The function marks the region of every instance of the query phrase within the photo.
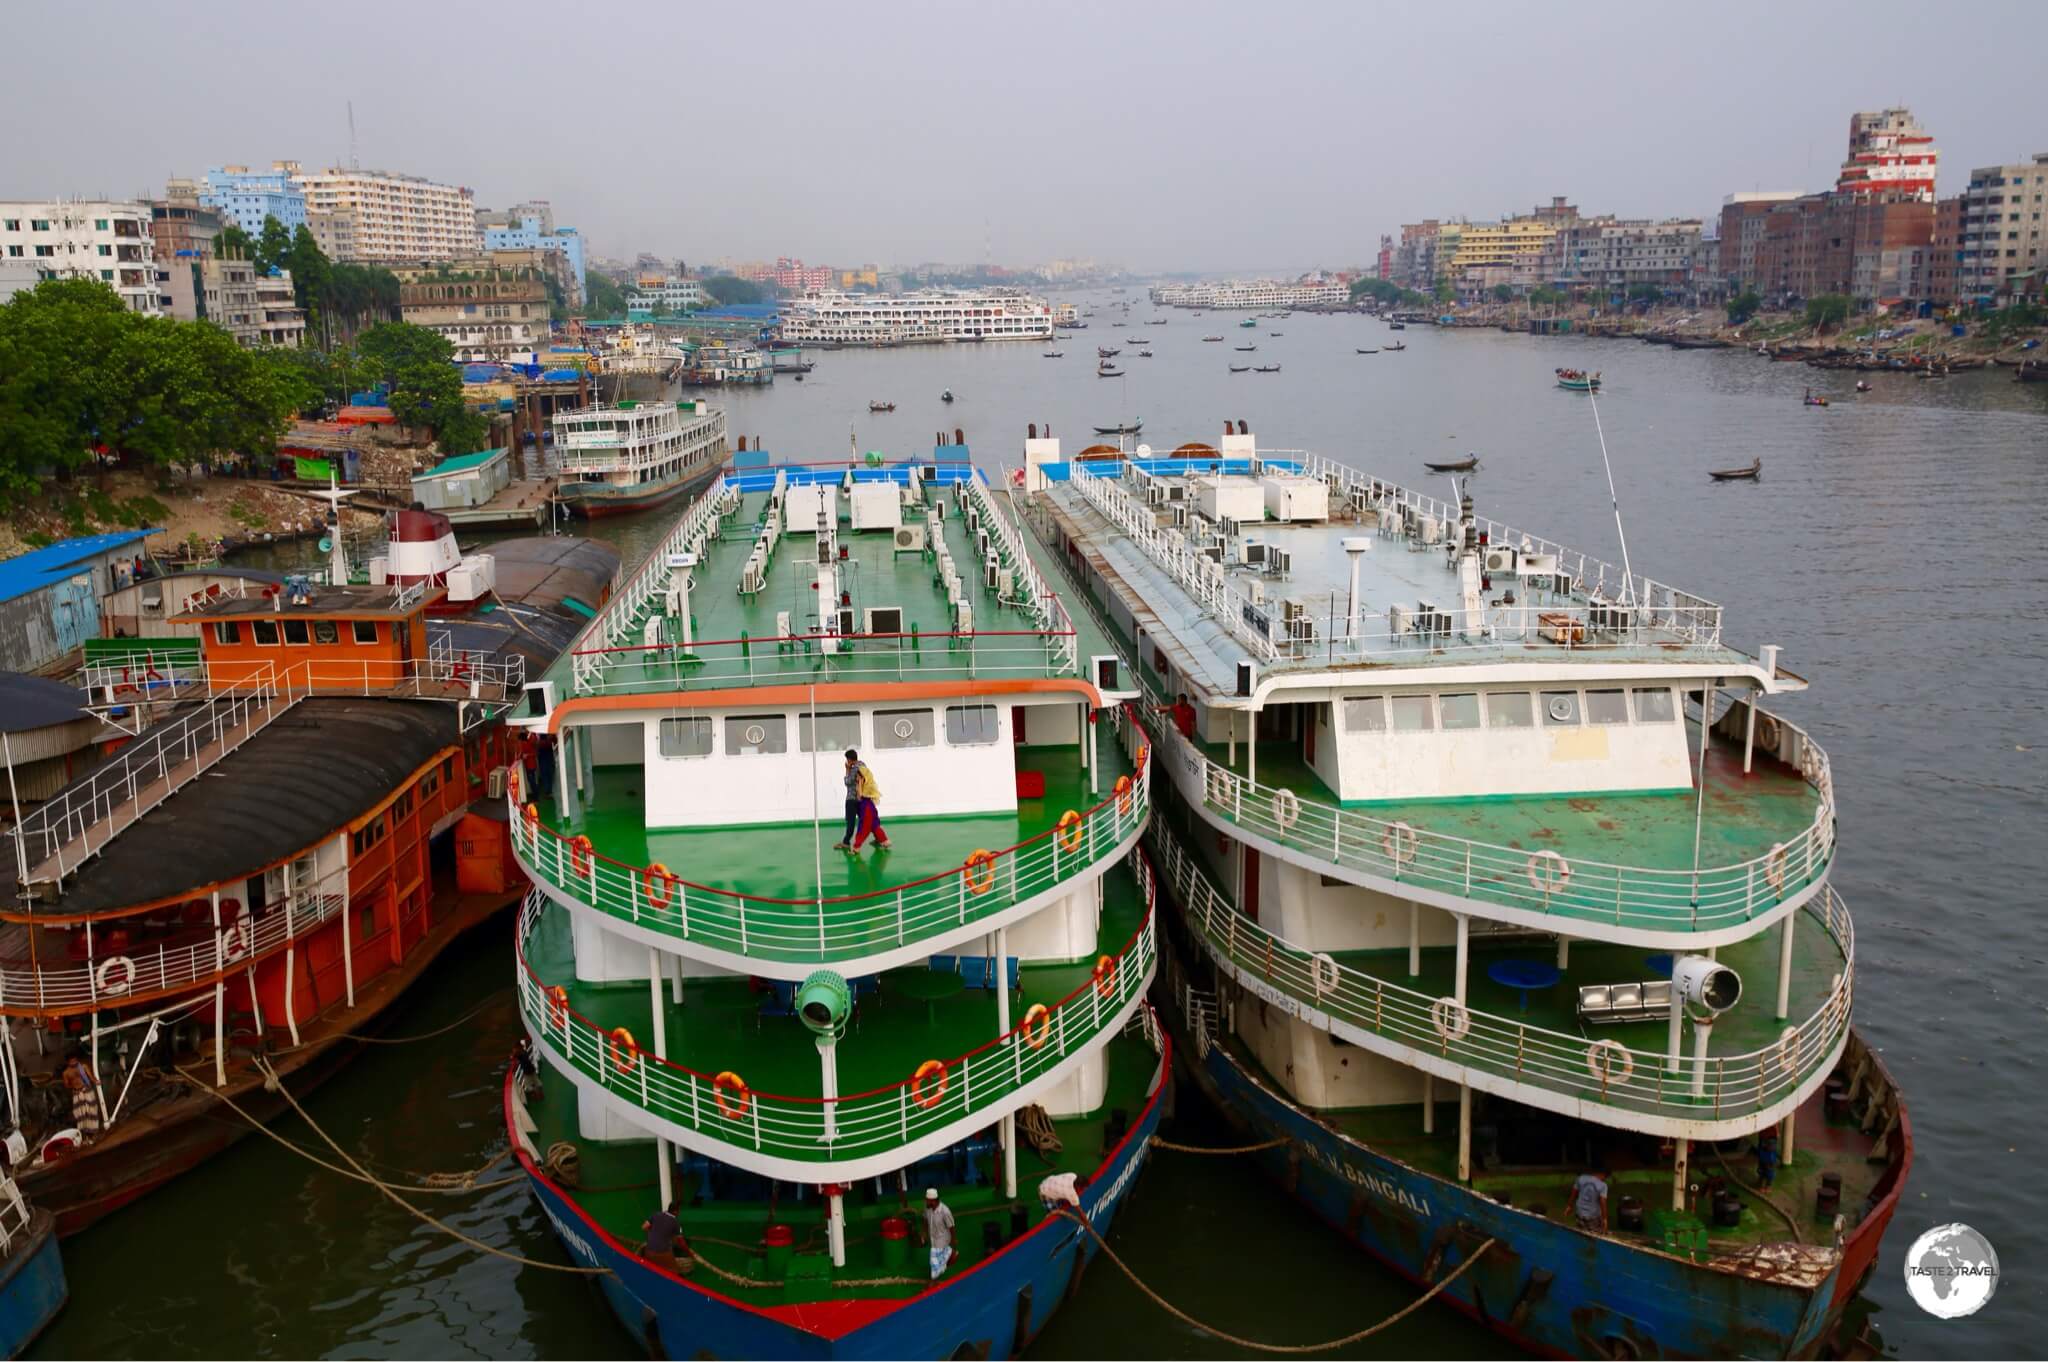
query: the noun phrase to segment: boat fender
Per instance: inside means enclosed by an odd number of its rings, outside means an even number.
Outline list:
[[[1281,831],[1286,833],[1300,818],[1300,801],[1293,791],[1286,789],[1280,789],[1274,794],[1272,802],[1274,820]]]
[[[1341,982],[1340,967],[1333,957],[1324,953],[1318,953],[1312,957],[1313,967],[1313,983],[1318,996],[1336,992]]]
[[[1471,1029],[1471,1015],[1468,1009],[1454,997],[1444,995],[1433,1002],[1430,1009],[1431,1022],[1438,1035],[1445,1041],[1457,1041],[1465,1037]]]
[[[1590,1073],[1604,1086],[1626,1086],[1634,1073],[1633,1055],[1619,1043],[1610,1039],[1601,1039],[1588,1046],[1586,1063]]]
[[[1114,785],[1113,792],[1117,800],[1119,814],[1126,817],[1131,813],[1134,801],[1132,781],[1128,775],[1120,775]]]
[[[663,862],[652,862],[642,872],[647,899],[652,906],[659,909],[666,909],[672,900],[677,882]]]
[[[1042,1003],[1034,1003],[1025,1013],[1020,1029],[1026,1044],[1033,1049],[1042,1048],[1048,1039],[1052,1024],[1050,1010]]]
[[[1061,815],[1057,825],[1058,838],[1062,848],[1068,851],[1074,851],[1080,848],[1084,835],[1081,817],[1076,811],[1070,808]]]
[[[967,857],[963,867],[963,876],[970,892],[977,895],[985,894],[993,887],[995,879],[994,852],[978,848]]]
[[[922,1063],[914,1073],[910,1083],[910,1099],[921,1107],[928,1109],[937,1106],[944,1096],[949,1086],[949,1077],[946,1065],[941,1060],[929,1059]],[[936,1081],[926,1092],[926,1079],[936,1076]]]
[[[588,835],[579,834],[569,840],[569,845],[572,873],[584,877],[591,877],[594,873],[594,847]]]
[[[1546,849],[1531,855],[1526,862],[1525,871],[1531,885],[1546,896],[1563,890],[1569,883],[1571,876],[1571,866],[1558,852]]]
[[[1781,1071],[1789,1075],[1796,1074],[1799,1061],[1800,1028],[1796,1025],[1788,1026],[1771,1052],[1772,1061]]]
[[[127,993],[133,985],[138,975],[138,970],[133,960],[126,956],[114,956],[103,959],[95,969],[94,980],[97,992],[102,995],[118,995]]]
[[[1118,966],[1116,959],[1108,955],[1100,955],[1095,965],[1092,974],[1094,986],[1098,995],[1106,999],[1112,996],[1115,988],[1115,982]]]
[[[729,1119],[737,1120],[745,1116],[752,1104],[751,1092],[744,1080],[737,1073],[728,1070],[720,1072],[713,1080],[713,1096],[720,1113]],[[726,1097],[728,1092],[733,1094],[731,1098]]]
[[[1382,847],[1385,854],[1397,868],[1414,861],[1420,836],[1415,828],[1404,821],[1397,821],[1386,826],[1382,835]]]
[[[613,1029],[608,1038],[607,1054],[610,1061],[621,1074],[631,1074],[638,1064],[638,1051],[633,1036],[627,1028],[621,1026]]]
[[[1763,870],[1766,881],[1774,891],[1782,889],[1785,881],[1788,855],[1786,845],[1781,842],[1774,845],[1766,855],[1763,864]]]
[[[569,1015],[569,1000],[566,990],[562,985],[549,987],[545,992],[548,1021],[549,1025],[557,1027],[565,1026]]]

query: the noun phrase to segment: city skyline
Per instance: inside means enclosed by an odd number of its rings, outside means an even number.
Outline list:
[[[1251,12],[1225,7],[1036,8],[1028,26],[916,3],[862,14],[858,32],[842,31],[847,12],[797,6],[774,45],[732,12],[619,9],[582,28],[509,21],[481,34],[454,13],[370,2],[350,30],[385,35],[373,46],[322,57],[332,31],[315,17],[228,1],[204,36],[149,11],[126,21],[134,41],[95,54],[96,83],[83,83],[61,62],[25,62],[0,107],[38,136],[17,139],[0,180],[0,197],[141,196],[220,164],[349,165],[351,101],[356,164],[469,188],[482,208],[546,198],[602,255],[755,258],[786,253],[829,262],[1116,260],[1142,272],[1252,273],[1372,263],[1380,235],[1420,216],[1502,218],[1563,193],[1592,212],[1710,218],[1731,191],[1813,191],[1834,183],[1851,112],[1907,104],[1941,144],[1940,194],[1960,191],[1971,166],[2013,161],[2048,146],[2048,125],[2020,98],[2048,11],[2001,6],[2003,40],[1962,72],[1922,63],[1954,23],[1930,7],[1894,2],[1841,10],[1725,5],[1715,17],[1724,42],[1675,48],[1656,15],[1606,5],[1576,9],[1569,27],[1552,15],[1503,9],[1486,20],[1483,49],[1453,16],[1330,6]],[[293,72],[288,98],[266,101],[258,120],[232,80],[191,82],[209,64]],[[26,15],[15,27],[25,50],[61,40],[57,18]],[[646,74],[613,88],[600,78],[614,59]],[[1103,53],[1123,53],[1115,81],[1099,78]],[[1729,99],[1735,80],[1768,98]],[[688,135],[694,117],[724,140]]]

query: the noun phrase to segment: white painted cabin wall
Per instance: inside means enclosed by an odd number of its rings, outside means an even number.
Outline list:
[[[1247,993],[1235,1005],[1236,1032],[1274,1082],[1305,1108],[1334,1109],[1420,1103],[1424,1081],[1421,1072],[1353,1046],[1339,1044],[1325,1032],[1268,1004],[1263,1009],[1257,996]]]
[[[1024,723],[1023,746],[1078,746],[1081,736],[1081,706],[1077,703],[1024,706],[1029,710]]]
[[[1336,730],[1338,705],[1333,701],[1312,706],[1315,712],[1314,756],[1311,767],[1330,791],[1341,789],[1341,750]]]
[[[578,1085],[576,1089],[577,1094],[579,1127],[583,1139],[609,1143],[633,1141],[643,1141],[651,1145],[655,1137],[651,1132],[633,1124],[598,1093]]]
[[[588,912],[576,911],[570,917],[578,980],[585,983],[613,983],[636,982],[644,985],[648,977],[648,947],[643,943],[606,930]],[[741,972],[685,956],[676,957],[664,954],[664,964],[679,958],[681,975],[685,978],[729,977]],[[684,1007],[688,1009],[688,996],[686,992]]]
[[[1086,1114],[1098,1110],[1106,1100],[1107,1070],[1104,1048],[1097,1048],[1087,1054],[1070,1074],[1045,1092],[1038,1100],[1050,1116],[1056,1118]]]
[[[1023,961],[1072,961],[1092,958],[1098,950],[1102,877],[1098,876],[1008,928],[1007,952]],[[961,945],[959,953],[986,953],[986,946]]]
[[[1406,949],[1409,942],[1410,901],[1352,884],[1324,885],[1316,872],[1268,856],[1260,858],[1260,907],[1262,927],[1309,950],[1331,952],[1368,949]],[[1445,910],[1422,905],[1418,910],[1420,942],[1424,948],[1453,945],[1456,938],[1455,918]]]
[[[589,742],[594,766],[641,766],[646,760],[645,721],[593,724],[577,729]]]

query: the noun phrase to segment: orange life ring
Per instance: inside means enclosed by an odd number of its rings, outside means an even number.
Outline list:
[[[744,1080],[734,1071],[722,1071],[714,1078],[712,1086],[715,1103],[723,1116],[735,1120],[743,1118],[751,1106],[750,1090]],[[726,1094],[730,1090],[734,1095],[733,1101],[728,1101]]]
[[[1786,845],[1781,842],[1773,845],[1764,858],[1763,869],[1766,880],[1773,892],[1782,888],[1786,877],[1788,855]]]
[[[591,872],[594,848],[592,842],[586,835],[578,834],[569,841],[572,872],[579,876],[588,876]]]
[[[967,857],[962,869],[968,890],[977,895],[988,893],[995,882],[994,853],[986,849],[976,849]]]
[[[670,874],[667,867],[658,861],[643,868],[643,879],[648,901],[656,908],[666,908],[672,900],[675,886],[678,882]],[[663,887],[657,893],[657,885]]]
[[[1095,965],[1092,976],[1096,992],[1106,999],[1114,993],[1117,970],[1117,961],[1109,955],[1101,955]]]
[[[531,801],[524,805],[523,816],[524,820],[531,828],[539,823],[540,816],[536,804]]]
[[[507,790],[510,801],[515,804],[519,803],[524,797],[523,766],[516,762],[507,767]]]
[[[565,1025],[569,1014],[569,1000],[565,987],[557,985],[548,988],[545,992],[549,1025],[559,1027]]]
[[[1127,816],[1131,813],[1134,801],[1132,780],[1126,775],[1120,775],[1114,785],[1113,792],[1117,798],[1119,814]]]
[[[1135,760],[1136,770],[1141,773],[1145,771],[1152,747],[1148,744],[1141,746],[1138,750]]]
[[[610,1033],[607,1050],[610,1061],[621,1074],[631,1074],[638,1064],[637,1049],[633,1036],[627,1028],[619,1026]]]
[[[1077,850],[1081,846],[1084,835],[1081,816],[1072,808],[1062,814],[1057,825],[1057,833],[1060,844],[1065,850],[1072,851]]]
[[[1415,828],[1404,821],[1397,821],[1387,825],[1382,834],[1382,850],[1397,868],[1412,861],[1418,848],[1419,836]]]
[[[929,1059],[921,1064],[914,1074],[910,1084],[910,1096],[912,1101],[927,1109],[934,1107],[942,1100],[949,1086],[949,1077],[946,1065],[941,1060]],[[934,1072],[937,1076],[937,1081],[928,1096],[924,1090],[926,1077]]]
[[[1052,1024],[1050,1011],[1043,1003],[1034,1003],[1025,1013],[1020,1030],[1026,1044],[1033,1049],[1042,1048],[1048,1039]],[[1038,1024],[1034,1031],[1034,1020]]]

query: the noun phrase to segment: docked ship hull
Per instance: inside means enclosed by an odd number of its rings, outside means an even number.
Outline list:
[[[33,1210],[26,1235],[12,1244],[0,1269],[0,1356],[19,1357],[68,1301],[68,1287],[52,1218],[46,1210]]]
[[[1175,1045],[1197,1087],[1250,1142],[1286,1141],[1255,1156],[1264,1174],[1297,1201],[1387,1267],[1423,1287],[1440,1280],[1489,1239],[1497,1242],[1440,1298],[1524,1350],[1539,1355],[1583,1357],[1812,1357],[1826,1352],[1844,1308],[1872,1269],[1911,1157],[1910,1127],[1904,1125],[1880,1197],[1823,1271],[1788,1262],[1784,1281],[1771,1281],[1585,1232],[1409,1166],[1323,1124],[1249,1071],[1223,1043],[1197,1043],[1177,1024]]]
[[[640,512],[667,504],[680,495],[694,495],[708,485],[719,471],[715,466],[687,479],[666,483],[645,483],[623,488],[600,482],[566,483],[560,490],[559,497],[576,514],[589,518]]]
[[[719,1293],[715,1278],[684,1279],[651,1266],[579,1209],[572,1197],[547,1177],[520,1134],[514,1074],[507,1073],[504,1113],[515,1153],[559,1240],[580,1264],[608,1269],[596,1282],[621,1324],[657,1357],[769,1357],[799,1359],[1017,1357],[1073,1293],[1099,1246],[1083,1229],[1063,1219],[1049,1218],[990,1257],[913,1297],[900,1300],[846,1300],[759,1309]],[[1145,1107],[1081,1193],[1085,1212],[1098,1231],[1105,1233],[1143,1168],[1172,1070],[1172,1048],[1161,1035],[1163,1051]]]

